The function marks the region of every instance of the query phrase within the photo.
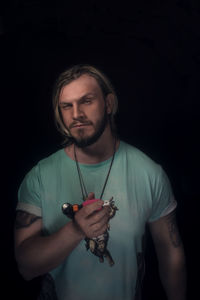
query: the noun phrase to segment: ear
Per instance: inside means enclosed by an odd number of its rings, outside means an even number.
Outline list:
[[[111,93],[109,93],[106,97],[105,102],[106,100],[106,108],[107,114],[111,114],[113,110],[114,102],[114,95]]]

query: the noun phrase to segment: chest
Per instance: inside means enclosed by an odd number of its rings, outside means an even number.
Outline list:
[[[149,213],[150,208],[149,201],[150,195],[147,188],[141,188],[137,178],[133,176],[116,176],[114,171],[110,176],[105,189],[103,200],[107,200],[113,197],[115,204],[119,210],[116,213],[115,217],[110,220],[110,225],[112,229],[110,233],[111,238],[114,240],[118,239],[119,235],[126,240],[130,240],[135,236],[143,232]],[[65,176],[61,174],[53,177],[51,184],[48,185],[48,190],[47,188],[43,190],[42,204],[42,209],[44,228],[45,231],[50,234],[56,231],[70,221],[62,212],[62,207],[63,203],[80,204],[82,203],[82,194],[79,179],[76,170]],[[94,171],[89,173],[83,172],[85,184],[89,192],[94,192],[96,198],[98,198],[102,190],[105,180],[105,170],[99,173]]]

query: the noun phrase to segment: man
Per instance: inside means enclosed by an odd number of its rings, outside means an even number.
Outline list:
[[[19,201],[17,207],[15,238],[16,259],[21,273],[27,280],[49,273],[48,279],[54,283],[56,289],[47,291],[53,299],[67,300],[116,299],[140,299],[140,284],[144,273],[143,250],[143,245],[146,223],[150,228],[158,258],[160,275],[168,300],[185,300],[185,262],[183,246],[176,226],[175,213],[176,203],[167,177],[161,167],[154,162],[139,150],[119,140],[115,134],[114,115],[117,110],[117,98],[114,90],[106,76],[94,67],[86,65],[79,65],[71,68],[60,75],[55,86],[53,102],[57,126],[65,138],[65,147],[37,164],[26,176],[19,189]],[[108,223],[110,227],[107,243],[107,249],[114,264],[111,268],[105,256],[104,264],[90,250],[86,252],[85,241],[89,241],[89,246],[100,237],[108,232]],[[62,208],[64,203],[81,205],[87,200],[99,199],[89,204],[84,206],[75,213],[73,220],[64,214]],[[111,220],[110,216],[110,205],[104,206],[105,201],[113,198],[118,209]]]

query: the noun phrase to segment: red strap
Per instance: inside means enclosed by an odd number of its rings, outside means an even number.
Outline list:
[[[101,199],[87,199],[89,200],[85,200],[83,203],[83,206],[85,206],[95,202]]]
[[[101,199],[87,199],[89,200],[85,200],[83,203],[83,206],[85,206],[93,203]],[[97,209],[99,210],[103,209],[101,208]]]

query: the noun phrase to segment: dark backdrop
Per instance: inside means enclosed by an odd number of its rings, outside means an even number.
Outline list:
[[[3,277],[9,285],[6,289],[7,293],[13,293],[21,299],[36,299],[39,286],[39,279],[26,283],[18,273],[14,258],[13,245],[13,226],[18,187],[24,176],[37,161],[43,158],[61,147],[61,138],[54,127],[51,99],[52,86],[58,74],[66,68],[77,63],[88,63],[100,68],[108,75],[116,89],[119,99],[119,112],[116,119],[119,134],[122,139],[136,146],[164,167],[171,181],[178,204],[177,215],[178,223],[186,251],[188,274],[188,299],[193,299],[198,290],[198,276],[196,272],[199,264],[198,228],[199,224],[199,139],[200,51],[200,6],[198,1],[135,1],[132,5],[128,2],[94,1],[26,1],[18,0],[7,2],[2,8],[0,17],[1,67],[4,91],[1,101],[1,140],[2,160],[2,206],[1,228]],[[146,255],[147,267],[144,283],[144,299],[165,299],[161,288],[156,267],[157,263],[150,236]]]

